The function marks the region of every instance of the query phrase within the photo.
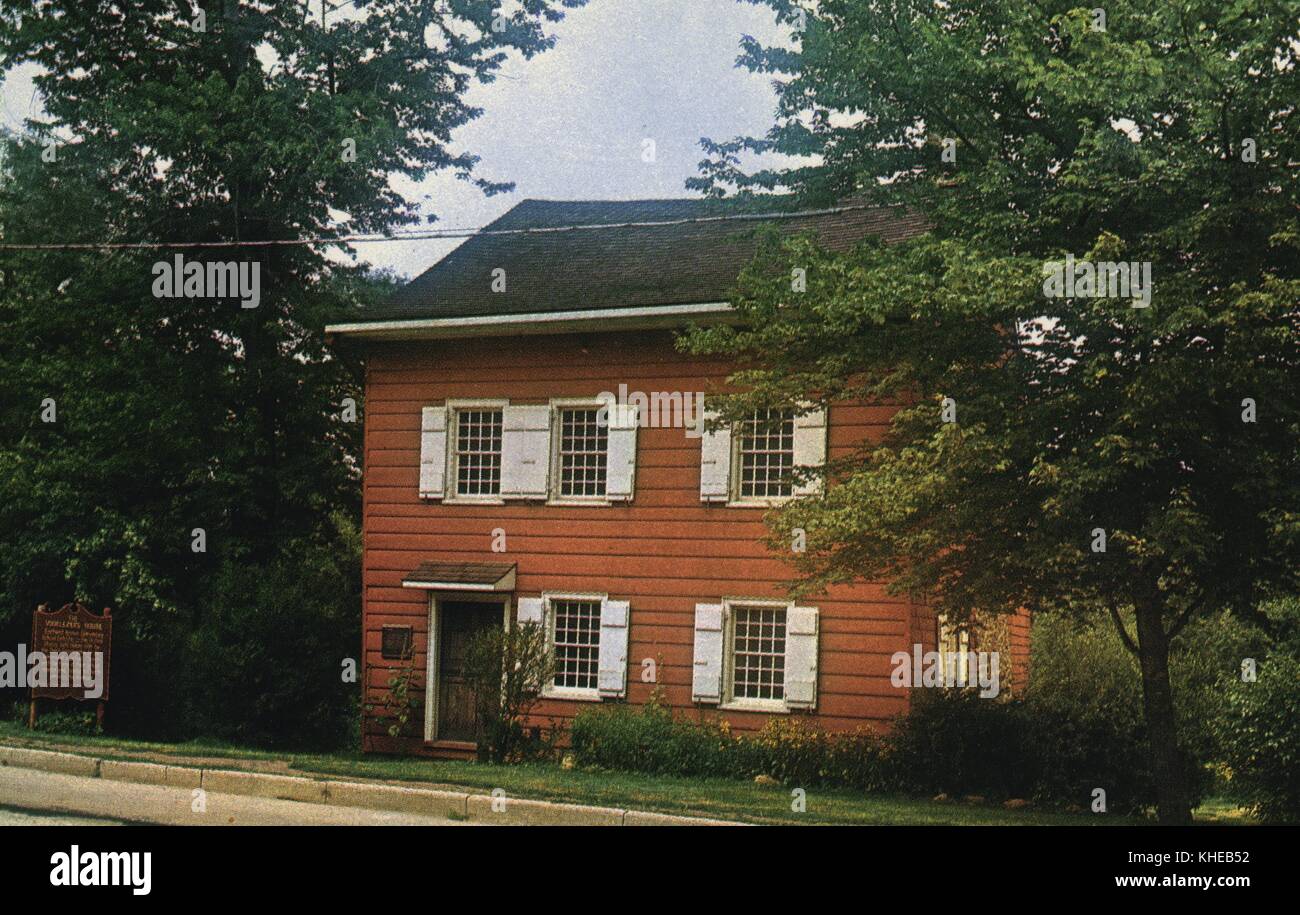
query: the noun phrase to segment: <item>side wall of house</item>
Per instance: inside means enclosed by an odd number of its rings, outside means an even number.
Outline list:
[[[383,625],[412,626],[419,696],[423,697],[429,592],[401,588],[402,578],[424,560],[518,563],[516,596],[535,596],[544,591],[601,592],[630,603],[627,702],[644,703],[655,684],[642,682],[643,659],[654,659],[666,701],[694,716],[724,715],[738,731],[760,728],[769,715],[717,710],[691,703],[694,604],[728,597],[781,598],[791,568],[764,548],[763,509],[702,504],[699,498],[700,442],[679,428],[641,428],[638,434],[635,497],[632,503],[608,506],[564,506],[509,502],[503,505],[445,504],[419,500],[418,484],[421,408],[455,398],[507,398],[513,403],[546,403],[551,397],[589,397],[627,385],[630,391],[721,391],[728,365],[677,353],[667,332],[595,334],[374,345],[369,352],[365,412],[364,536],[364,678],[367,704],[366,747],[376,750],[422,750],[420,739],[394,741],[387,736],[382,699],[400,663],[380,656]],[[813,723],[828,730],[882,725],[906,708],[907,693],[890,684],[891,654],[909,649],[914,639],[933,645],[932,619],[926,636],[915,608],[878,585],[864,583],[800,601],[820,608],[818,700]],[[884,433],[894,407],[836,405],[828,418],[831,457]],[[536,723],[568,722],[587,702],[544,700]],[[507,553],[492,552],[493,529],[505,530]]]

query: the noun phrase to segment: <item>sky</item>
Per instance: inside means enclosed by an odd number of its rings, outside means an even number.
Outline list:
[[[484,114],[454,134],[455,146],[480,156],[479,176],[492,180],[516,182],[516,191],[487,198],[474,186],[443,172],[418,183],[396,178],[393,185],[438,218],[437,228],[480,228],[524,199],[632,199],[694,196],[684,188],[703,156],[699,138],[723,139],[765,133],[773,121],[776,99],[769,77],[735,67],[743,34],[769,44],[782,35],[770,10],[737,0],[590,0],[586,7],[568,11],[565,20],[548,28],[558,38],[554,48],[527,61],[517,55],[504,66],[495,82],[470,90],[468,102],[484,109]],[[359,258],[407,277],[418,275],[458,245],[461,240],[417,240],[358,245]],[[0,117],[8,127],[40,113],[40,101],[31,84],[34,67],[17,68],[0,87]],[[642,160],[646,139],[654,141],[654,162]]]

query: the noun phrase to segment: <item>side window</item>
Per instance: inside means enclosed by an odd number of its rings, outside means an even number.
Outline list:
[[[823,480],[817,470],[825,467],[828,446],[827,409],[810,405],[803,413],[790,409],[759,409],[737,423],[720,425],[701,434],[700,473],[700,498],[701,502],[761,506],[820,492]],[[706,418],[717,423],[719,412],[706,407]]]
[[[456,496],[470,498],[497,498],[501,491],[503,409],[471,407],[455,409],[453,464]]]
[[[972,647],[972,641],[969,625],[952,625],[944,614],[940,614],[936,621],[936,641],[937,649],[943,659],[945,673],[952,671],[951,679],[959,686],[971,685],[970,663]]]
[[[795,422],[793,410],[759,410],[740,423],[736,436],[737,452],[734,460],[738,470],[735,497],[738,501],[786,498],[793,495],[792,471],[794,466],[794,446]]]

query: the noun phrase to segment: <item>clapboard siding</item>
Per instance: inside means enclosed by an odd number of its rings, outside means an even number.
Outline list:
[[[758,728],[771,716],[694,706],[691,700],[694,605],[724,597],[784,597],[792,567],[764,547],[764,510],[702,504],[698,499],[700,442],[677,428],[639,428],[635,498],[630,504],[610,506],[547,505],[512,502],[497,505],[428,503],[418,498],[421,409],[450,399],[505,398],[514,403],[546,403],[551,397],[589,397],[627,385],[629,391],[725,391],[728,363],[679,353],[666,333],[596,334],[373,345],[368,354],[364,423],[364,680],[369,711],[364,730],[368,749],[431,752],[419,739],[394,741],[387,736],[383,697],[401,662],[381,658],[382,626],[411,625],[421,696],[427,649],[428,593],[400,587],[402,578],[425,559],[518,563],[516,595],[534,596],[543,591],[597,592],[630,602],[627,702],[644,703],[656,684],[642,681],[643,661],[653,660],[664,699],[690,717],[724,716],[740,731]],[[835,587],[800,602],[820,609],[819,674],[816,713],[799,715],[828,730],[883,725],[907,708],[908,694],[890,685],[891,655],[917,641],[933,645],[933,616],[877,583]],[[837,458],[884,436],[896,405],[835,405],[829,415],[829,455]],[[533,725],[564,724],[591,702],[545,700],[537,710]],[[507,552],[492,553],[494,530],[505,530]],[[1012,633],[1028,647],[1028,631]]]

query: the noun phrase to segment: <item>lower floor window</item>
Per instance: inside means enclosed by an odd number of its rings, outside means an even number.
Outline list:
[[[784,700],[785,671],[786,611],[785,607],[740,606],[732,606],[732,699]]]
[[[598,676],[601,600],[552,599],[551,606],[554,621],[553,636],[556,671],[553,683],[556,688],[596,690],[598,683]]]

